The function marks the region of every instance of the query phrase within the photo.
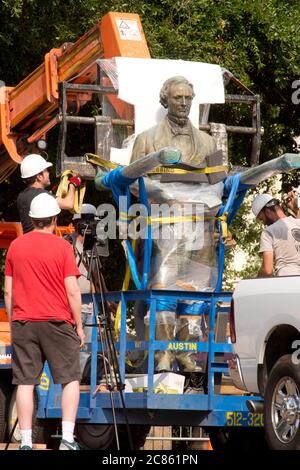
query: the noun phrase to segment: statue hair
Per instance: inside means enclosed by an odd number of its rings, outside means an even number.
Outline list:
[[[160,91],[160,102],[164,108],[167,108],[167,102],[169,94],[170,87],[174,85],[184,84],[189,86],[192,90],[193,94],[193,98],[195,95],[193,87],[193,86],[187,79],[182,76],[175,76],[166,80],[163,85]]]

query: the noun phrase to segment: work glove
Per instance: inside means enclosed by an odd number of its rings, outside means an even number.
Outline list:
[[[75,188],[79,188],[81,186],[82,182],[80,175],[81,174],[77,174],[73,176],[69,179],[69,184],[75,185],[74,186]]]

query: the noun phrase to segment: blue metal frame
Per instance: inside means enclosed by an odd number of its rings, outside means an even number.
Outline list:
[[[216,313],[228,313],[228,307],[219,307],[221,303],[230,302],[232,294],[228,292],[200,292],[149,290],[142,291],[112,292],[105,295],[106,300],[121,301],[121,318],[120,339],[115,345],[119,355],[119,364],[122,383],[125,379],[126,352],[132,350],[148,350],[148,392],[134,393],[124,393],[125,401],[129,422],[135,424],[223,426],[231,425],[248,426],[253,417],[248,411],[246,404],[247,396],[220,395],[216,394],[214,381],[215,373],[225,373],[229,371],[226,361],[222,363],[216,362],[215,353],[232,353],[232,346],[228,343],[216,343],[215,337]],[[157,301],[205,301],[209,307],[209,333],[207,342],[199,341],[197,345],[197,352],[208,352],[208,387],[207,394],[158,394],[153,391],[154,369],[154,351],[167,349],[170,343],[176,345],[177,341],[155,341],[156,305]],[[91,354],[91,385],[88,391],[82,391],[80,395],[80,401],[77,418],[79,422],[94,423],[112,423],[111,401],[108,393],[95,393],[97,372],[97,354],[102,351],[102,347],[98,340],[97,327],[93,326],[92,341],[88,348]],[[135,300],[142,300],[148,303],[150,307],[149,341],[126,341],[127,303]],[[61,417],[60,401],[61,387],[50,380],[48,391],[37,389],[40,397],[37,417],[42,418],[56,418]],[[124,417],[119,392],[113,392],[117,418],[119,423],[124,423]],[[181,351],[188,350],[190,343],[184,340]],[[260,396],[253,396],[250,400],[261,400]],[[94,302],[96,311],[98,302]],[[232,412],[236,418],[232,420]],[[96,317],[99,312],[95,311]]]

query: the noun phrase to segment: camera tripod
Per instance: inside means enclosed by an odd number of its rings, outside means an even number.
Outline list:
[[[91,284],[91,292],[95,289],[93,296],[93,308],[94,312],[98,312],[98,322],[97,320],[98,333],[103,353],[103,364],[105,380],[105,388],[109,391],[111,404],[112,413],[117,449],[120,450],[118,426],[116,415],[115,398],[115,392],[119,394],[125,421],[126,428],[130,449],[133,450],[133,444],[124,397],[123,391],[125,387],[121,380],[117,351],[115,347],[113,330],[110,316],[104,296],[105,287],[101,271],[102,266],[100,261],[99,252],[97,245],[98,241],[95,241],[90,251],[83,248],[83,253],[82,260],[87,267],[88,272],[87,277]],[[101,385],[98,385],[94,393],[96,393],[101,389]]]

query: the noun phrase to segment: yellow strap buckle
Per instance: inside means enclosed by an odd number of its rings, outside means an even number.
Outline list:
[[[221,223],[221,231],[223,239],[227,238],[228,236],[228,226],[227,222],[228,216],[228,212],[224,212],[221,216],[217,217],[217,221],[218,219]]]

